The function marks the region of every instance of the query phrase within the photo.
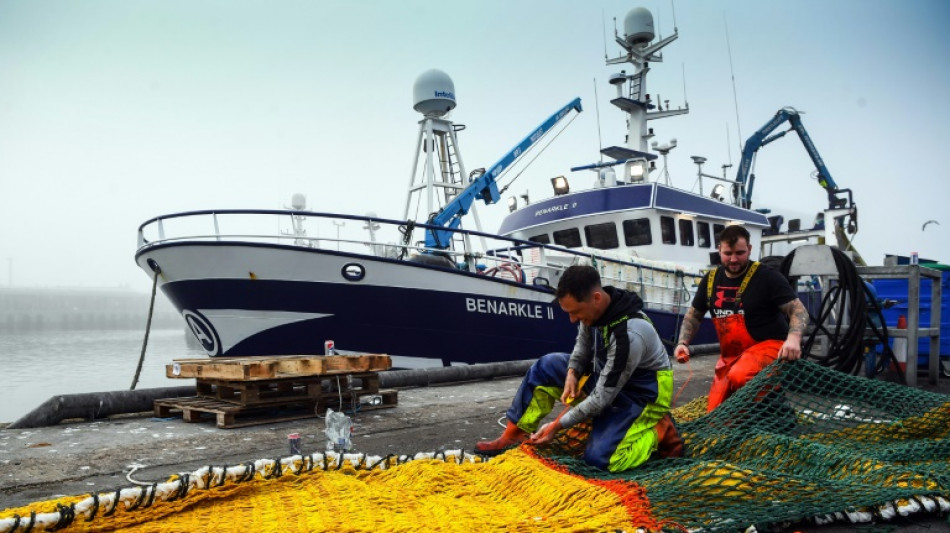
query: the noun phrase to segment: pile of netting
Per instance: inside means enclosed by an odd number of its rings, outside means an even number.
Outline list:
[[[110,492],[54,500],[0,512],[0,532],[52,531],[87,532],[121,531],[126,532],[304,532],[341,531],[366,533],[436,531],[467,533],[473,531],[632,531],[635,523],[659,529],[649,512],[642,487],[623,481],[590,481],[547,466],[527,450],[514,450],[490,462],[460,451],[383,458],[354,454],[319,454],[253,462],[229,467],[207,467],[162,483],[121,489]]]
[[[924,512],[947,513],[950,509],[950,397],[904,386],[852,376],[805,361],[773,363],[708,416],[705,412],[705,398],[673,411],[687,450],[684,458],[651,461],[633,470],[614,475],[588,466],[578,458],[583,435],[560,439],[557,446],[540,451],[547,459],[578,475],[591,479],[634,481],[645,489],[653,515],[690,529],[724,531],[801,522],[820,524],[835,522],[864,523]]]
[[[921,512],[950,512],[950,397],[849,375],[804,361],[772,365],[708,416],[702,398],[673,411],[686,445],[685,458],[653,459],[631,471],[613,475],[590,467],[578,458],[586,435],[582,426],[562,433],[554,445],[538,448],[524,446],[487,462],[464,451],[371,458],[361,454],[312,454],[224,467],[211,466],[158,483],[42,502],[0,512],[0,533],[35,531],[373,531],[656,531],[687,530],[728,531],[806,521],[819,524],[835,521],[866,522]]]

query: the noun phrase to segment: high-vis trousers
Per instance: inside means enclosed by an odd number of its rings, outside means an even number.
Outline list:
[[[651,371],[637,370],[611,404],[592,419],[592,429],[584,454],[584,460],[591,465],[614,473],[633,468],[645,462],[658,445],[656,425],[670,409],[673,385],[672,370]],[[508,419],[516,423],[518,427],[530,433],[537,430],[545,416],[551,412],[561,396],[568,369],[569,355],[565,353],[551,353],[542,357],[532,365],[522,382],[507,413]],[[595,373],[585,384],[585,392],[590,393],[594,388],[598,377]]]

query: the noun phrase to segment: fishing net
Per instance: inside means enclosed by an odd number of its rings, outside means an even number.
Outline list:
[[[564,434],[555,445],[538,451],[548,460],[564,466],[570,472],[590,479],[623,480],[644,486],[654,516],[693,529],[724,531],[810,520],[820,524],[843,519],[858,523],[920,511],[950,511],[950,490],[950,397],[900,385],[851,376],[805,361],[772,364],[711,414],[706,415],[704,398],[673,411],[686,446],[685,458],[650,461],[634,470],[613,475],[586,465],[579,457],[584,440]]]
[[[535,448],[526,445],[485,463],[465,452],[415,455],[414,459],[331,454],[268,460],[229,467],[209,467],[164,483],[39,503],[0,512],[0,533],[60,529],[64,531],[474,531],[646,531],[677,530],[730,531],[809,520],[819,524],[834,521],[864,522],[924,511],[950,512],[950,397],[903,386],[849,375],[805,361],[772,364],[711,414],[706,415],[704,397],[673,410],[686,446],[685,458],[653,459],[631,471],[613,474],[586,465],[580,458],[590,428],[584,423],[561,433],[553,445]]]
[[[381,468],[354,455],[347,460],[303,465],[300,459],[283,460],[279,476],[275,460],[251,467],[211,468],[160,486],[143,486],[97,495],[94,502],[88,496],[50,501],[0,512],[0,532],[44,531],[54,529],[72,532],[172,532],[195,531],[234,532],[403,532],[436,531],[465,533],[488,530],[536,532],[633,530],[635,524],[657,529],[657,522],[651,518],[642,488],[621,480],[588,480],[548,467],[525,449],[512,451],[488,463],[479,462],[470,455],[420,458]]]

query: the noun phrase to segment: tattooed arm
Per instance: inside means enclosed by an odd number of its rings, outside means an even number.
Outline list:
[[[787,338],[785,342],[779,351],[778,356],[781,359],[795,360],[801,358],[801,343],[803,334],[808,323],[809,316],[807,311],[800,300],[796,298],[779,308],[787,315],[789,322],[789,330]]]
[[[695,336],[699,328],[702,317],[701,313],[691,306],[685,314],[679,335],[679,340],[673,354],[679,363],[686,363],[689,359],[689,350],[688,345]]]

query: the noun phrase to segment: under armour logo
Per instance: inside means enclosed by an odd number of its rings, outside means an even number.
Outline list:
[[[714,306],[722,308],[726,302],[733,303],[735,302],[735,297],[725,297],[726,291],[724,290],[720,290],[716,292],[716,298]]]

